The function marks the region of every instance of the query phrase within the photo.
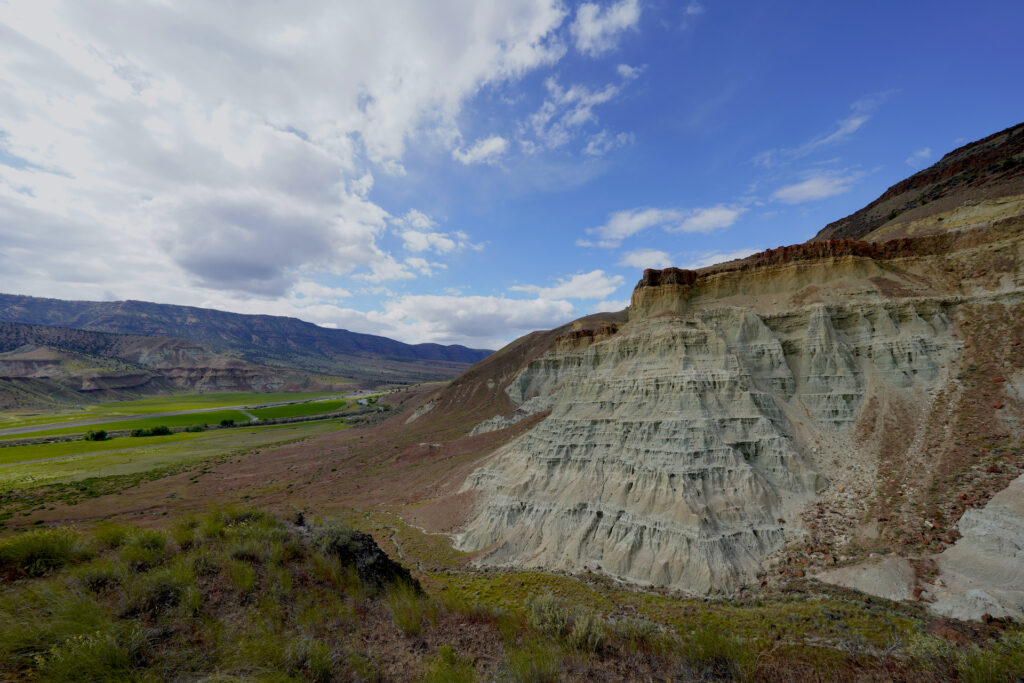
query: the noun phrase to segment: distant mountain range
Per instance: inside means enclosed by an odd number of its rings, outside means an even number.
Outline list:
[[[207,309],[136,301],[99,302],[58,300],[0,293],[0,323],[9,323],[0,327],[0,384],[18,379],[20,389],[2,402],[18,404],[21,396],[44,398],[52,388],[35,380],[60,378],[61,393],[99,390],[108,393],[113,384],[143,392],[173,389],[226,390],[270,390],[411,383],[449,379],[492,352],[455,345],[422,344],[410,345],[384,337],[322,327],[293,318],[264,315],[247,315]]]

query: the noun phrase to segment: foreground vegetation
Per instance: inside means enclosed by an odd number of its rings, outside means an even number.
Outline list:
[[[0,677],[46,680],[313,680],[538,681],[607,678],[729,680],[891,677],[912,680],[1017,680],[1024,672],[1024,631],[1011,627],[985,643],[958,647],[911,628],[889,649],[848,648],[827,664],[808,658],[811,638],[802,643],[778,642],[769,626],[780,616],[763,604],[761,634],[703,620],[699,613],[671,624],[633,606],[557,595],[558,580],[545,587],[515,578],[523,598],[514,609],[502,609],[486,597],[423,585],[382,555],[368,539],[333,519],[307,520],[299,513],[286,521],[254,509],[233,508],[179,518],[158,529],[103,523],[86,532],[63,528],[36,529],[0,539]]]

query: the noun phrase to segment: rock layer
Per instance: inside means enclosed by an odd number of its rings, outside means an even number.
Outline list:
[[[881,392],[903,392],[919,397],[939,380],[948,355],[956,350],[947,313],[935,302],[907,301],[806,307],[780,315],[760,315],[750,308],[726,307],[683,314],[646,307],[615,335],[583,344],[562,343],[527,366],[507,387],[508,397],[519,406],[550,406],[551,414],[535,428],[499,452],[466,480],[465,489],[479,491],[481,504],[457,542],[462,549],[485,550],[481,562],[573,570],[591,567],[630,581],[702,592],[730,590],[752,581],[763,571],[765,558],[782,545],[793,531],[787,523],[807,500],[829,483],[814,462],[815,441],[846,438],[866,397]]]

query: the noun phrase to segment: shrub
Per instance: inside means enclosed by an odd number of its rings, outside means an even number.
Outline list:
[[[88,441],[104,441],[108,439],[108,433],[104,430],[90,430],[83,436],[83,440]]]
[[[134,626],[120,633],[110,630],[75,636],[55,645],[45,654],[36,656],[36,666],[40,679],[50,681],[81,681],[126,680],[144,662],[149,645],[140,626]]]
[[[140,428],[132,429],[130,433],[130,437],[139,437],[162,436],[169,435],[173,433],[169,427],[165,426],[157,426],[150,428]]]
[[[93,592],[97,592],[120,585],[124,582],[126,574],[125,567],[119,563],[106,558],[102,558],[82,567],[77,572],[77,576],[81,584]]]
[[[184,604],[188,607],[189,598],[193,597],[190,593],[194,592],[194,577],[189,566],[183,563],[172,566],[159,568],[145,574],[140,575],[128,586],[124,613],[128,615],[141,614],[155,615]]]
[[[82,560],[90,555],[82,543],[81,537],[75,531],[63,529],[41,529],[0,540],[0,570],[5,570],[28,576],[40,576],[72,562]]]
[[[423,675],[423,683],[471,683],[476,679],[475,670],[471,662],[458,656],[450,645],[445,645],[438,648],[437,656],[428,662]]]
[[[529,601],[529,622],[532,627],[544,634],[553,638],[561,638],[565,633],[569,624],[569,613],[553,595],[544,594],[533,598]]]
[[[195,424],[187,427],[186,432],[194,433],[203,432],[208,428],[206,424]]]
[[[734,637],[721,627],[709,625],[699,625],[683,638],[680,644],[682,657],[680,674],[682,678],[701,680],[709,679],[746,680],[751,678],[757,663],[757,652],[749,643]]]
[[[547,683],[557,681],[561,662],[559,655],[555,649],[544,644],[535,642],[528,644],[524,647],[512,650],[508,655],[507,672],[509,679],[516,683]]]
[[[99,547],[103,549],[114,549],[120,547],[132,532],[132,528],[125,525],[113,522],[105,522],[96,526],[93,530],[92,535],[94,540]]]
[[[302,679],[318,683],[334,680],[333,671],[335,667],[335,659],[328,645],[317,639],[306,637],[301,637],[292,640],[287,647],[285,656],[289,667],[293,673],[301,675]]]
[[[423,618],[432,612],[432,606],[417,588],[405,582],[398,582],[389,589],[387,596],[387,602],[392,612],[393,621],[406,635],[419,636],[422,632]]]
[[[137,530],[128,537],[121,546],[120,555],[135,571],[142,571],[157,565],[165,559],[167,548],[167,539],[162,532],[155,530]]]
[[[44,654],[53,646],[72,636],[104,630],[112,627],[110,612],[90,596],[84,595],[53,579],[43,579],[19,586],[8,587],[0,596],[0,662],[15,660],[30,662],[35,655]]]
[[[577,613],[567,639],[567,644],[572,648],[578,651],[588,653],[596,652],[604,645],[605,635],[605,629],[600,619],[590,611]]]
[[[976,645],[958,655],[956,665],[960,680],[969,683],[982,683],[1002,681],[1008,682],[1024,680],[1024,631],[1005,633],[997,643],[983,649]]]
[[[220,421],[220,426],[227,428],[235,426],[235,421],[232,419],[225,419]]]
[[[654,622],[644,618],[630,617],[613,622],[610,630],[615,638],[626,645],[631,650],[642,649],[650,649],[658,640],[661,633],[660,627]]]
[[[256,581],[256,573],[253,567],[247,563],[236,560],[230,560],[227,565],[227,571],[228,577],[233,587],[241,593],[251,593],[255,587]]]

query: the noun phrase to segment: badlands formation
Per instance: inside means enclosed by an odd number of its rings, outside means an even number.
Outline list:
[[[920,202],[913,183],[846,222],[871,230],[852,239],[822,239],[698,271],[648,269],[634,290],[628,315],[592,316],[550,333],[534,333],[512,344],[425,402],[410,422],[471,397],[489,396],[498,413],[472,425],[472,436],[503,429],[529,417],[534,425],[486,458],[464,481],[459,500],[475,500],[455,541],[481,564],[599,572],[633,583],[701,593],[729,593],[807,576],[895,598],[925,600],[939,613],[971,618],[984,614],[1024,616],[1024,514],[1021,504],[1024,401],[1024,219],[1020,192],[1024,163],[997,161],[1001,191],[973,192],[970,144],[919,176],[939,196],[933,214],[898,204]],[[1021,146],[1024,125],[1000,139]],[[991,145],[981,140],[974,150],[991,156]]]

